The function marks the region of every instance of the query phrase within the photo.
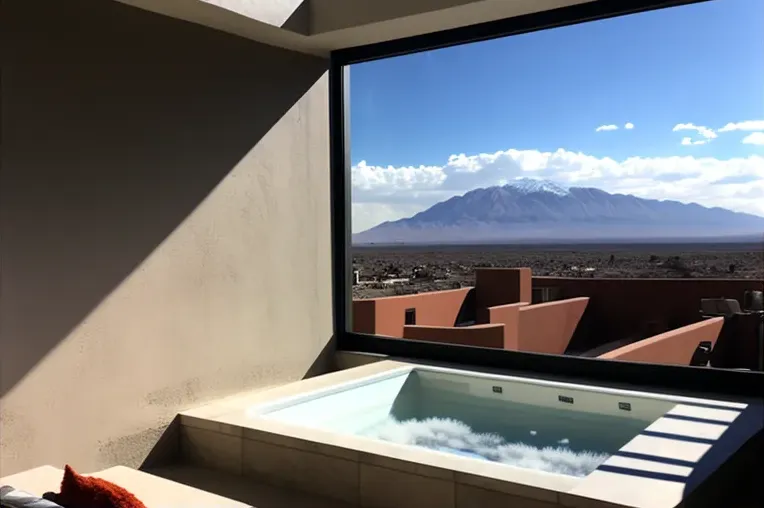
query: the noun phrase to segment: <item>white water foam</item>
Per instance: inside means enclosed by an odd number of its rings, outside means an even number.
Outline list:
[[[421,446],[435,450],[452,452],[525,468],[572,476],[582,477],[589,474],[609,457],[605,454],[590,452],[576,452],[562,446],[541,448],[523,443],[510,443],[497,434],[482,434],[474,432],[468,425],[457,420],[445,418],[430,418],[423,420],[398,421],[390,417],[387,421],[371,430],[366,436],[398,444]]]

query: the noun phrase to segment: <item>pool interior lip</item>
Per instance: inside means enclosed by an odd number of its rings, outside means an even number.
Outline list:
[[[725,401],[684,396],[658,394],[639,391],[546,380],[515,376],[493,374],[443,367],[419,365],[413,364],[392,369],[388,371],[370,375],[360,378],[343,382],[327,387],[315,389],[269,402],[258,404],[246,410],[248,417],[262,417],[279,410],[311,400],[328,396],[352,389],[401,376],[405,376],[418,371],[440,373],[479,379],[548,387],[592,393],[662,401],[679,404],[710,406],[720,409],[743,411],[748,405],[744,403]]]

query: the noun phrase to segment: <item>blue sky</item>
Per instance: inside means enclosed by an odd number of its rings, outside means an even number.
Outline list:
[[[350,69],[351,123],[355,232],[383,221],[409,215],[451,196],[476,187],[504,183],[520,176],[548,178],[567,185],[584,185],[662,199],[670,198],[764,214],[764,3],[760,0],[717,0],[706,3],[662,10],[356,65]],[[596,130],[604,125],[617,130]]]

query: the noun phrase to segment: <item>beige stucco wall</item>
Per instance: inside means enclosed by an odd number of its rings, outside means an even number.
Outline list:
[[[113,2],[98,0],[2,1],[0,44],[2,51],[2,132],[0,181],[0,477],[44,463],[90,471],[116,464],[139,466],[175,412],[225,394],[301,378],[313,367],[318,372],[332,333],[328,145],[328,98],[325,60],[296,54]]]

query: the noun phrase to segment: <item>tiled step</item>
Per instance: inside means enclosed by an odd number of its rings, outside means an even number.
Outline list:
[[[350,457],[324,453],[328,447],[275,434],[262,434],[260,439],[249,439],[244,437],[245,429],[226,424],[225,430],[182,425],[180,429],[180,451],[178,462],[186,466],[214,471],[240,481],[271,485],[279,489],[293,489],[326,499],[326,506],[350,506],[358,504],[358,463]],[[211,421],[201,422],[197,420],[192,423],[211,425]],[[345,451],[349,456],[354,454],[350,451]]]
[[[152,474],[178,483],[187,485],[234,500],[241,502],[256,508],[353,508],[349,505],[308,495],[298,492],[256,482],[251,479],[192,466],[176,465],[151,469]]]

